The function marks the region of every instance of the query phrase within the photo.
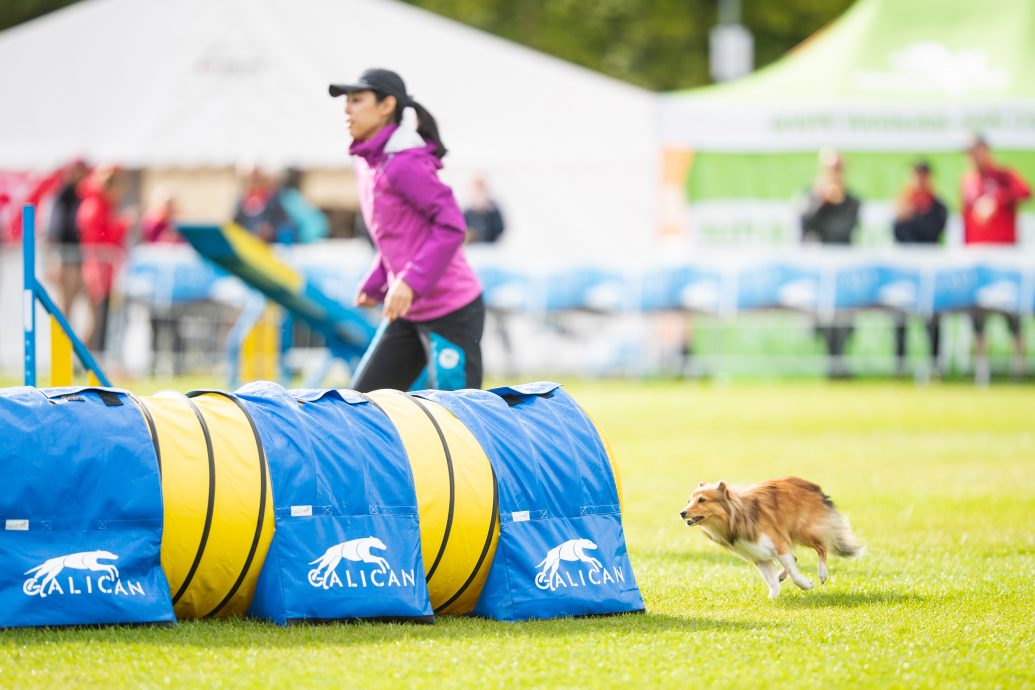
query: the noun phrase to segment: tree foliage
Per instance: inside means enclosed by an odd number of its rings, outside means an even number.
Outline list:
[[[410,3],[595,70],[654,90],[675,90],[709,83],[708,58],[708,34],[717,21],[718,0],[405,0]],[[843,12],[855,0],[741,0],[741,20],[754,34],[756,67],[769,64]]]
[[[708,33],[717,21],[718,0],[404,0],[409,3],[600,72],[655,90],[672,90],[708,84]],[[756,67],[770,63],[843,12],[855,0],[741,0],[742,21],[754,34]],[[0,5],[0,30],[70,4],[76,0],[1,0]]]
[[[77,0],[1,0],[0,5],[0,30],[3,30],[74,3]]]

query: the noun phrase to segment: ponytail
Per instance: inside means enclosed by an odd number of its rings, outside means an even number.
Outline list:
[[[439,133],[436,120],[427,109],[417,102],[411,99],[408,104],[416,111],[418,121],[417,132],[424,140],[434,144],[435,149],[434,155],[440,159],[444,157],[448,151],[443,142]]]
[[[405,103],[397,97],[397,104],[392,119],[395,124],[400,124],[403,119],[403,112],[406,107],[412,107],[417,114],[417,132],[426,142],[434,144],[435,148],[434,155],[440,159],[444,157],[448,151],[443,142],[439,133],[436,120],[427,109],[407,95]],[[373,91],[378,102],[383,101],[388,95],[377,91]]]

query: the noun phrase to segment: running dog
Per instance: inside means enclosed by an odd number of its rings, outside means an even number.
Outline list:
[[[787,477],[754,484],[743,488],[732,486],[723,481],[712,484],[700,483],[690,496],[687,506],[679,515],[689,526],[700,525],[707,537],[756,565],[769,589],[770,599],[779,596],[781,582],[789,575],[796,585],[806,591],[814,586],[798,569],[791,549],[797,544],[815,549],[819,557],[818,576],[822,584],[828,577],[826,562],[828,551],[845,558],[861,555],[865,549],[852,533],[846,518],[836,510],[833,502],[817,485],[796,477]],[[777,561],[783,568],[779,575]]]

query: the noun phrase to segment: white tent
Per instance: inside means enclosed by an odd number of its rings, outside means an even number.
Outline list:
[[[531,251],[557,247],[598,247],[615,254],[650,243],[655,227],[657,156],[655,95],[412,7],[389,0],[87,0],[0,34],[0,87],[6,106],[0,112],[0,170],[42,170],[79,155],[132,167],[193,169],[254,162],[274,167],[339,168],[350,166],[341,100],[328,97],[327,83],[354,79],[367,66],[386,66],[402,73],[412,94],[435,114],[449,149],[445,176],[462,196],[463,183],[473,174],[487,174],[510,220],[507,245]]]

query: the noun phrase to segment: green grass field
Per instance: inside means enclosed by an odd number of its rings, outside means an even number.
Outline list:
[[[186,622],[175,627],[66,630],[10,630],[0,633],[0,688],[143,687],[435,687],[697,688],[702,687],[1035,687],[1035,442],[1035,387],[1027,386],[914,385],[858,382],[835,385],[817,382],[706,384],[652,383],[579,383],[568,388],[611,436],[622,472],[626,531],[634,570],[648,608],[647,615],[509,624],[446,617],[433,626],[362,624],[283,629],[252,621]],[[713,544],[676,517],[691,487],[702,480],[752,481],[793,473],[818,482],[848,516],[869,553],[858,560],[831,559],[831,580],[807,593],[785,581],[780,599],[770,601],[756,569]],[[800,551],[800,566],[813,578],[816,554]]]

